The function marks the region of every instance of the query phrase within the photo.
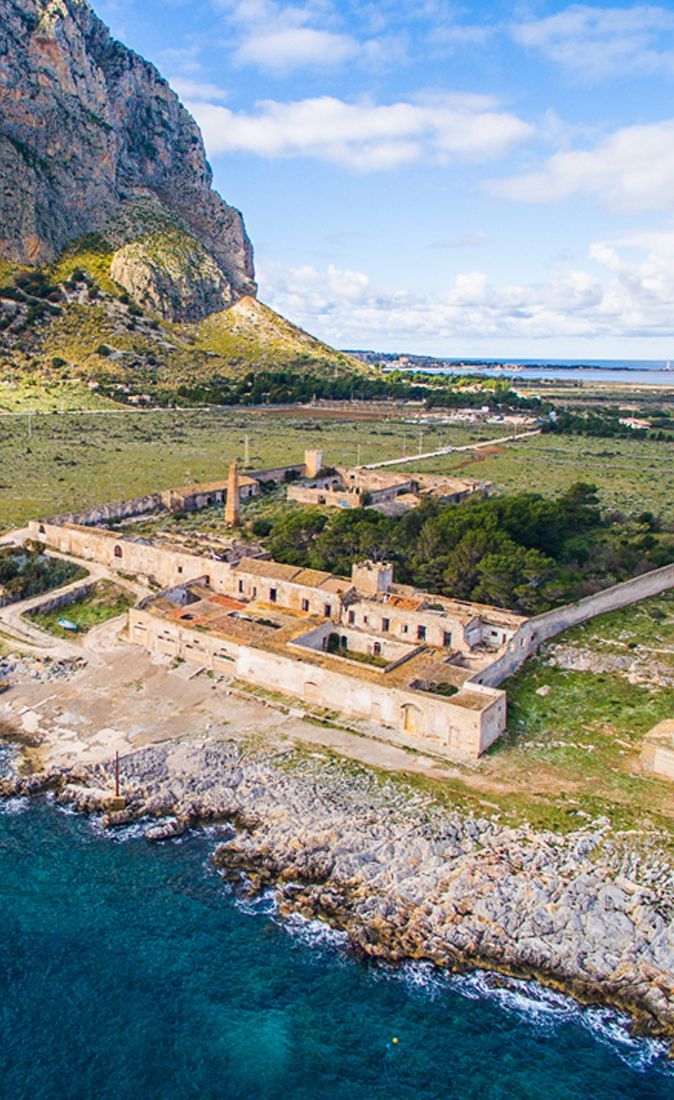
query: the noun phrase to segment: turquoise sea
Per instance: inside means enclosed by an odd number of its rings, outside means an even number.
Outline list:
[[[280,922],[269,899],[250,905],[237,900],[210,867],[208,858],[217,838],[211,831],[152,848],[133,827],[113,835],[46,802],[11,801],[0,806],[0,1097],[15,1100],[182,1100],[186,1098],[253,1100],[408,1100],[449,1097],[455,1100],[575,1100],[658,1100],[674,1097],[674,1075],[660,1045],[630,1039],[620,1018],[604,1009],[580,1010],[568,999],[521,982],[512,989],[485,975],[449,979],[422,965],[395,970],[365,964],[351,955],[342,939],[313,924]]]

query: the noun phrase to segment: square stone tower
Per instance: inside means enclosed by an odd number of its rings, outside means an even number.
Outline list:
[[[368,596],[373,596],[390,591],[393,581],[393,565],[388,562],[365,561],[352,565],[352,582],[359,593]]]
[[[322,450],[307,449],[304,454],[305,474],[306,478],[314,478],[318,476],[323,465],[323,454]]]

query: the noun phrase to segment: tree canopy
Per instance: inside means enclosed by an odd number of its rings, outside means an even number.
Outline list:
[[[508,607],[531,615],[674,560],[674,536],[660,531],[657,519],[648,512],[636,517],[601,512],[596,486],[580,481],[553,499],[531,491],[489,498],[479,494],[460,504],[443,505],[430,501],[400,517],[390,518],[368,507],[345,511],[310,508],[287,509],[272,522],[267,545],[275,559],[291,564],[304,565],[348,576],[353,562],[366,558],[393,561],[397,581],[448,596]]]

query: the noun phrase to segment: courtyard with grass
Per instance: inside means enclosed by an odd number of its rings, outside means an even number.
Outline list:
[[[125,613],[128,608],[135,602],[135,598],[131,592],[109,581],[100,581],[86,595],[71,604],[45,612],[33,613],[30,617],[35,624],[57,637],[72,639],[78,635],[86,634],[91,629]],[[76,632],[70,631],[59,624],[59,619],[65,619],[78,628]]]

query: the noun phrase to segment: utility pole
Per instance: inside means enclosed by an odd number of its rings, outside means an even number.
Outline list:
[[[244,465],[247,469],[250,463],[250,457],[249,436],[247,433],[244,438]]]
[[[419,436],[419,452],[417,452],[421,455],[423,451],[423,429],[420,429]]]

